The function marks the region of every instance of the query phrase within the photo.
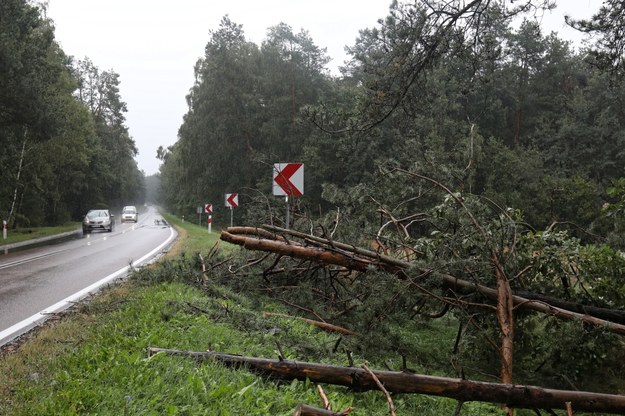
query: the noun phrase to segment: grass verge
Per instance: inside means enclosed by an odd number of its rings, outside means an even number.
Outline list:
[[[28,240],[56,235],[66,232],[79,230],[81,227],[81,222],[69,222],[59,226],[51,227],[21,228],[17,230],[8,230],[7,239],[2,239],[0,236],[0,246],[6,244],[10,244]]]
[[[0,356],[0,415],[291,415],[299,403],[323,407],[316,386],[308,382],[283,382],[271,381],[243,370],[229,370],[214,361],[198,362],[191,359],[158,354],[149,358],[146,351],[150,347],[197,351],[210,350],[240,355],[276,358],[281,355],[288,359],[348,365],[344,352],[335,352],[338,335],[323,332],[304,322],[280,317],[264,318],[262,311],[286,312],[269,298],[250,297],[215,282],[204,290],[184,283],[187,272],[178,258],[209,251],[217,241],[218,234],[208,234],[205,229],[166,216],[183,237],[171,254],[176,255],[140,271],[129,281],[106,289],[94,298],[53,319]],[[344,387],[324,385],[324,390],[335,411],[353,407],[352,415],[390,415],[387,400],[381,392],[354,393]],[[392,399],[398,415],[430,415],[453,414],[456,406],[455,401],[421,395],[396,395]],[[440,345],[449,345],[454,332],[442,323],[409,335],[414,337],[414,348],[427,350],[428,360],[446,360],[446,355]],[[494,415],[503,413],[499,408],[487,404],[467,403],[460,414]],[[355,352],[353,359],[357,366],[369,359],[371,368],[383,368],[384,363],[400,366],[400,361],[360,356]],[[220,250],[235,252],[239,247],[223,245]],[[418,371],[423,369],[422,363],[409,363]]]

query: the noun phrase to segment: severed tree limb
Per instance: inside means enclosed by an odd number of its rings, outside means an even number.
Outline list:
[[[292,319],[296,319],[301,320],[319,328],[324,329],[331,332],[336,332],[347,335],[358,335],[357,333],[348,329],[328,323],[295,316],[291,316],[284,314],[268,312],[263,312],[263,318],[274,316]]]
[[[616,323],[625,325],[625,311],[592,306],[577,303],[551,297],[526,291],[519,290],[515,290],[514,293],[519,296],[531,300],[546,303],[559,308],[582,314],[586,314],[597,318]]]
[[[391,256],[384,255],[371,250],[364,249],[356,246],[335,241],[299,232],[294,230],[290,230],[274,226],[267,225],[263,225],[263,228],[277,232],[284,233],[306,240],[313,241],[317,243],[333,247],[373,259],[379,259],[386,263],[403,268],[409,267],[410,263],[397,259]],[[230,231],[229,227],[226,231]]]
[[[322,400],[323,401],[324,409],[331,410],[331,405],[321,385],[317,385],[317,389]]]
[[[540,409],[567,409],[567,402],[579,412],[593,412],[625,415],[625,396],[590,392],[549,389],[537,386],[504,384],[422,375],[407,372],[375,371],[375,375],[389,393],[414,393],[445,397],[466,402],[476,401],[501,404],[517,408]],[[215,360],[233,368],[244,368],[276,379],[310,381],[316,383],[325,383],[346,386],[358,391],[379,390],[378,385],[368,372],[361,368],[337,366],[286,360],[281,361],[254,357],[247,357],[214,352],[198,352],[156,348],[148,348],[149,356],[159,353],[189,357],[199,360]]]
[[[362,364],[361,366],[373,379],[376,384],[385,395],[388,402],[391,415],[392,416],[396,416],[395,407],[392,399],[389,393],[386,389],[383,384],[378,378],[372,370],[370,370],[366,364]]]
[[[273,240],[257,238],[251,238],[233,234],[227,231],[222,231],[220,238],[231,243],[239,245],[252,250],[271,251],[296,258],[318,262],[318,263],[339,265],[354,270],[366,270],[367,267],[374,266],[375,260],[355,256],[351,257],[319,248],[313,247],[307,247],[290,243],[288,244]]]
[[[228,227],[229,232],[233,234],[242,235],[255,235],[261,238],[271,239],[276,240],[280,240],[284,242],[288,242],[285,238],[273,232],[268,231],[267,229],[256,227],[246,227],[241,226],[237,227]],[[280,230],[277,226],[276,230]]]
[[[240,245],[251,250],[271,251],[280,254],[317,262],[342,266],[352,270],[365,271],[370,267],[378,268],[398,274],[402,273],[410,267],[410,263],[398,260],[386,261],[385,256],[374,254],[377,258],[358,256],[354,254],[350,256],[339,253],[335,251],[331,252],[319,247],[307,247],[299,245],[295,245],[291,242],[287,244],[272,240],[246,237],[229,233],[228,229],[221,232],[220,238],[231,243]],[[612,322],[583,313],[573,312],[547,303],[543,301],[536,301],[512,294],[511,299],[516,307],[521,307],[552,315],[562,319],[577,320],[596,325],[603,326],[607,330],[625,336],[625,325]],[[492,300],[498,301],[498,290],[477,284],[445,274],[440,274],[443,283],[452,287],[457,287],[476,292]],[[423,271],[424,276],[434,271]],[[338,247],[340,247],[337,243],[333,243]]]

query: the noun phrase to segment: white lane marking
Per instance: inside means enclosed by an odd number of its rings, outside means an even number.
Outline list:
[[[0,332],[0,346],[5,344],[26,332],[47,319],[48,315],[68,308],[78,301],[86,297],[117,278],[127,273],[131,266],[127,266],[107,276],[102,279],[64,299]],[[167,240],[147,254],[137,260],[134,264],[140,265],[153,256],[170,242],[174,238],[176,234],[172,226],[170,228],[170,235]]]
[[[52,251],[50,252],[31,257],[25,259],[17,260],[12,262],[6,263],[0,265],[0,269],[10,268],[11,267],[24,264],[30,262],[54,255],[68,250],[69,249],[62,249],[60,250]]]

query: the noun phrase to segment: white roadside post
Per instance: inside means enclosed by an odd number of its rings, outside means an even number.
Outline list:
[[[3,239],[7,239],[7,237],[8,225],[6,220],[3,220],[3,226],[2,224],[3,234]]]
[[[207,226],[208,232],[210,235],[211,231],[212,217],[213,209],[212,204],[208,203],[206,203],[204,207],[204,211],[208,214],[209,214],[207,220]]]

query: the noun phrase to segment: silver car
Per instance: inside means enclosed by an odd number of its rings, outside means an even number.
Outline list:
[[[121,221],[122,223],[131,221],[137,223],[138,219],[138,214],[137,210],[135,206],[125,206],[122,211],[121,217]]]
[[[88,211],[83,220],[82,225],[83,234],[87,234],[94,230],[102,230],[112,232],[114,225],[114,215],[110,213],[108,209],[97,209]]]

